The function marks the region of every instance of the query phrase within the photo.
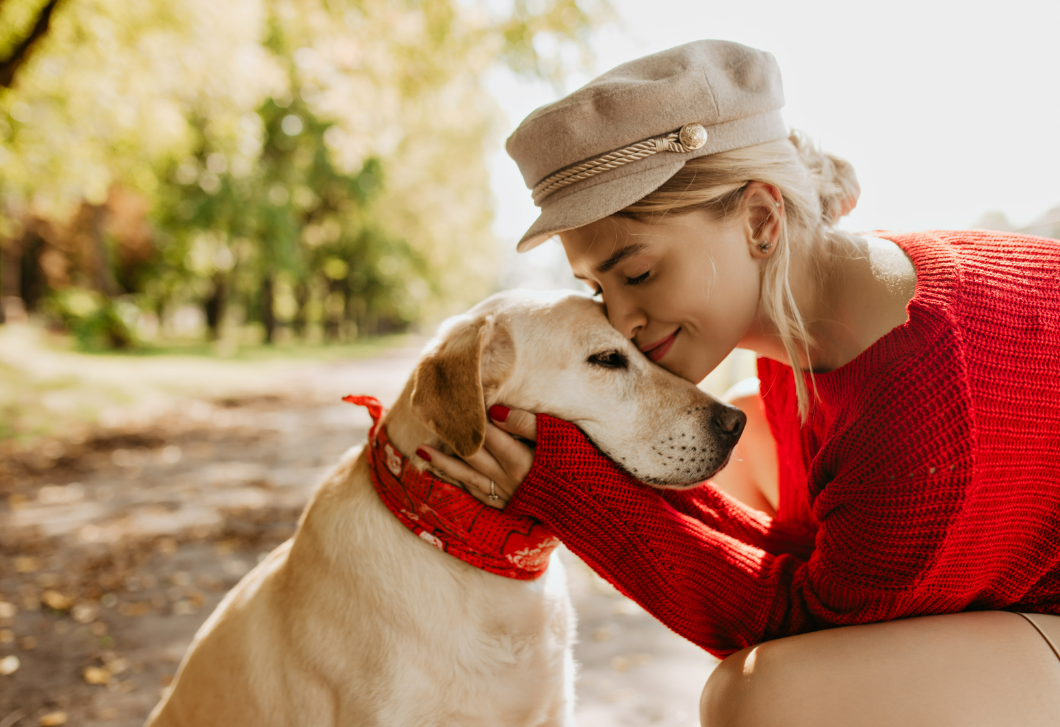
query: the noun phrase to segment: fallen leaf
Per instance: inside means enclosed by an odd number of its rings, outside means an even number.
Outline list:
[[[234,539],[223,540],[215,544],[215,553],[220,556],[228,555],[237,549],[239,545],[239,541]]]
[[[18,556],[13,559],[13,563],[16,571],[20,573],[27,573],[34,572],[40,569],[41,565],[40,561],[36,558],[31,556]]]
[[[105,664],[106,668],[110,673],[115,675],[120,674],[127,670],[129,667],[129,663],[127,659],[120,657],[112,657],[114,658],[107,659]]]
[[[180,600],[173,604],[172,609],[173,616],[181,616],[192,615],[196,613],[198,609],[188,600]]]
[[[0,660],[0,676],[6,676],[15,673],[20,667],[20,661],[18,657],[14,655],[10,655]]]
[[[41,596],[41,602],[45,605],[55,610],[64,611],[70,609],[73,605],[73,599],[55,590],[50,589],[44,591]]]
[[[0,601],[0,618],[6,619],[14,617],[17,613],[18,609],[16,604],[5,601]]]
[[[619,630],[618,625],[611,623],[607,623],[593,631],[592,638],[597,642],[607,641],[613,638],[618,634]]]
[[[105,685],[110,681],[111,675],[109,671],[103,668],[91,666],[83,669],[83,678],[88,684],[99,685]]]
[[[190,574],[185,571],[178,571],[170,575],[170,580],[173,585],[178,586],[188,586],[192,584],[192,579]]]
[[[55,711],[41,716],[39,720],[40,727],[58,727],[67,723],[68,719],[68,714],[63,711]]]
[[[23,494],[19,493],[15,493],[8,496],[8,505],[12,511],[17,511],[27,506],[29,502],[29,498]]]
[[[74,621],[84,624],[93,622],[99,613],[99,609],[97,605],[88,603],[80,603],[73,607],[71,614]]]
[[[616,602],[613,607],[613,611],[615,615],[636,615],[644,613],[644,609],[634,602],[627,599],[624,599]]]
[[[152,608],[150,602],[140,602],[124,603],[119,604],[119,613],[123,616],[142,616],[151,612]]]

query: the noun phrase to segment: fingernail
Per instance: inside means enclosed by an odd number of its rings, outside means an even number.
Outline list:
[[[416,455],[428,462],[431,462],[431,458],[428,452],[421,448],[416,449]]]
[[[506,422],[511,410],[509,408],[502,405],[495,405],[490,407],[488,411],[490,418],[499,422]]]

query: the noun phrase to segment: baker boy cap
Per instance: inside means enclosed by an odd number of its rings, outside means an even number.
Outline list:
[[[779,111],[784,102],[779,66],[771,54],[728,41],[699,40],[620,65],[564,98],[533,111],[506,141],[507,153],[515,160],[541,214],[516,246],[525,252],[558,233],[597,221],[621,210],[648,195],[676,173],[689,159],[788,137],[788,130]]]

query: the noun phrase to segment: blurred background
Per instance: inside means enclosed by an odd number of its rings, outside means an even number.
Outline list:
[[[344,449],[363,441],[369,420],[361,410],[335,403],[348,392],[396,398],[424,341],[440,320],[503,288],[579,288],[554,241],[516,258],[514,246],[536,211],[502,141],[525,115],[619,63],[698,38],[721,37],[772,51],[784,72],[787,122],[854,164],[864,189],[858,208],[841,224],[850,230],[983,227],[1060,237],[1060,43],[1060,5],[1027,0],[974,5],[936,0],[897,0],[882,7],[829,1],[741,3],[599,0],[0,0],[0,725],[139,724],[169,681],[195,630],[223,595],[266,552],[289,536],[313,486]],[[591,573],[565,551],[580,621],[579,720],[586,725],[696,725],[696,699],[715,661],[669,632]],[[752,355],[738,351],[702,384],[715,395],[754,371]]]

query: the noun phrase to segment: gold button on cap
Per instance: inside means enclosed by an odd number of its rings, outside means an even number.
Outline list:
[[[700,123],[692,123],[684,126],[680,129],[679,136],[680,143],[688,150],[696,150],[705,145],[708,135],[706,129]]]

